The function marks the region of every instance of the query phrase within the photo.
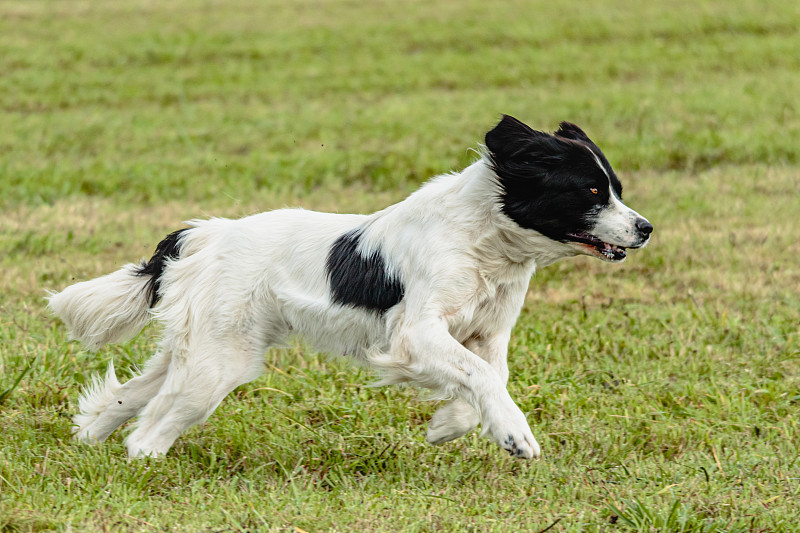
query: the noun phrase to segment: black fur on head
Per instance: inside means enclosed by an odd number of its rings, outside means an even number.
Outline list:
[[[610,165],[600,150],[578,126],[568,122],[561,122],[559,130],[552,134],[535,130],[511,116],[504,115],[499,124],[486,134],[485,144],[489,152],[491,165],[502,187],[501,200],[503,212],[520,226],[537,231],[555,240],[566,241],[567,234],[586,230],[591,226],[593,217],[609,202],[610,187],[621,198],[622,187]]]

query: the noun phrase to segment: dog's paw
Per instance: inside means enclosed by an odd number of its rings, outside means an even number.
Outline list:
[[[87,444],[97,444],[103,441],[91,434],[88,427],[84,427],[74,426],[72,430],[74,440],[80,443]]]
[[[98,444],[104,441],[107,435],[98,435],[93,424],[97,417],[83,414],[80,414],[73,417],[73,426],[71,429],[72,434],[75,441],[85,444]]]
[[[128,458],[131,459],[156,458],[164,457],[166,455],[166,451],[157,449],[149,446],[142,445],[128,441],[126,444],[128,453]]]
[[[541,455],[541,450],[528,425],[524,415],[521,411],[517,410],[517,412],[510,415],[499,420],[495,420],[485,426],[484,432],[489,434],[496,443],[514,457],[525,459],[539,458]]]
[[[532,434],[526,436],[521,434],[515,435],[509,433],[502,442],[499,443],[502,448],[509,452],[511,456],[523,459],[539,458],[541,454],[540,446]]]
[[[171,446],[172,440],[161,438],[157,433],[154,437],[146,433],[142,427],[139,427],[127,437],[125,443],[128,453],[129,459],[134,459],[150,457],[162,457],[166,455]]]
[[[479,422],[479,417],[476,411],[468,404],[460,400],[456,400],[443,406],[436,411],[429,422],[426,437],[427,442],[434,445],[442,444],[460,437],[464,435],[476,427]]]

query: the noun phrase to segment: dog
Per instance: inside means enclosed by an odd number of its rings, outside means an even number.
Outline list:
[[[523,413],[507,391],[507,347],[534,271],[560,259],[583,254],[619,264],[628,250],[646,246],[654,226],[622,202],[622,185],[602,152],[578,126],[564,121],[553,134],[535,130],[505,114],[486,135],[477,160],[460,172],[437,176],[401,202],[370,215],[321,213],[297,209],[280,209],[238,219],[193,220],[161,241],[151,259],[49,295],[48,306],[66,325],[71,335],[91,349],[131,339],[153,318],[164,326],[157,350],[139,375],[120,385],[111,362],[104,379],[96,376],[80,397],[74,432],[78,441],[100,442],[133,416],[139,420],[125,441],[129,457],[165,455],[179,435],[192,425],[204,422],[234,388],[262,374],[265,350],[298,333],[322,351],[345,356],[375,368],[384,384],[408,384],[425,388],[450,401],[433,413],[425,438],[433,445],[456,439],[481,424],[484,433],[515,458],[539,458],[540,448]]]

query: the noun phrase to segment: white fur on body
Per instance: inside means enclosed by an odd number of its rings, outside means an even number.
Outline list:
[[[126,440],[130,456],[165,454],[183,430],[206,419],[232,389],[261,375],[265,350],[297,332],[321,350],[349,355],[378,369],[385,384],[406,383],[431,389],[454,400],[433,415],[427,437],[434,444],[457,438],[482,423],[484,433],[516,457],[539,457],[540,449],[523,414],[507,392],[507,344],[535,269],[580,252],[578,247],[549,239],[535,231],[521,228],[501,212],[497,178],[484,157],[460,173],[436,177],[404,201],[371,215],[338,215],[294,209],[272,211],[236,220],[221,219],[195,220],[181,237],[179,259],[168,261],[160,282],[160,301],[151,313],[164,327],[158,350],[140,375],[120,386],[111,366],[105,380],[87,388],[80,402],[81,414],[75,417],[77,439],[101,441],[128,419],[139,414],[137,426]],[[72,335],[92,348],[133,337],[151,316],[144,287],[149,278],[135,275],[128,265],[116,273],[69,287],[50,299],[50,308],[66,322]],[[379,249],[389,270],[399,276],[404,286],[403,300],[383,313],[332,303],[325,265],[327,255],[336,238],[358,227],[362,230],[360,244],[363,255]]]

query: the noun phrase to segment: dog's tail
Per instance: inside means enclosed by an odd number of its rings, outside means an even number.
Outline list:
[[[48,297],[49,307],[65,323],[72,338],[79,340],[90,349],[95,350],[108,343],[117,343],[127,341],[141,331],[151,318],[150,308],[158,301],[161,277],[168,262],[179,257],[182,237],[186,228],[172,233],[160,242],[150,260],[138,265],[129,263],[116,272],[91,280],[71,285],[59,293],[53,293]]]

